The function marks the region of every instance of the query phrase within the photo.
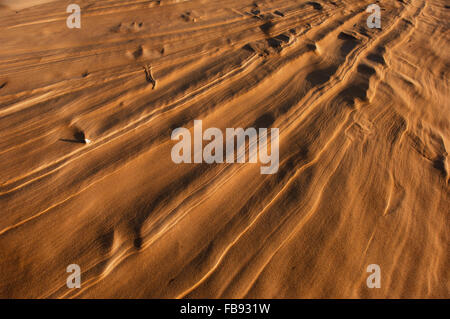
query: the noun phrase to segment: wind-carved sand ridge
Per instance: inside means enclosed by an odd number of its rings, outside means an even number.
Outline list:
[[[67,29],[67,1],[29,1],[11,6],[12,2],[0,0],[0,285],[1,298],[449,298],[449,166],[450,130],[449,79],[450,67],[449,32],[450,11],[444,0],[377,1],[382,9],[382,29],[368,29],[366,7],[376,1],[323,1],[265,0],[156,1],[80,0],[82,29]],[[203,120],[203,128],[279,128],[279,167],[276,175],[260,175],[260,164],[175,164],[171,159],[171,131],[182,126],[191,130],[194,120]],[[381,289],[369,289],[366,284],[368,264],[381,265]],[[66,287],[67,265],[81,265],[81,289]]]

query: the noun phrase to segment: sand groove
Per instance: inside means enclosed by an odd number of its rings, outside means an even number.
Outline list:
[[[448,218],[450,204],[448,151],[450,146],[449,64],[449,11],[444,0],[377,1],[382,8],[382,29],[368,29],[366,7],[374,1],[215,0],[169,1],[82,0],[82,29],[67,29],[65,0],[28,0],[19,5],[6,0],[0,2],[0,166],[0,297],[72,298],[95,297],[197,298],[201,297],[250,298],[403,298],[449,298]],[[171,131],[179,126],[191,129],[195,119],[202,119],[204,127],[275,127],[280,129],[280,163],[277,175],[260,175],[259,164],[174,164],[171,159]],[[66,287],[66,267],[74,262],[82,268],[82,289],[71,290]],[[366,266],[373,263],[382,266],[382,289],[366,288]],[[89,144],[79,143],[79,133],[93,141]]]

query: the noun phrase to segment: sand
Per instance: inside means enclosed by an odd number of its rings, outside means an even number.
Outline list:
[[[449,241],[450,57],[448,0],[377,0],[381,7],[382,29],[368,29],[366,7],[376,1],[215,0],[169,1],[118,0],[30,1],[0,1],[0,298],[449,298]],[[178,127],[191,128],[194,120],[202,119],[204,127],[229,128],[243,127],[280,128],[279,171],[271,175],[260,175],[260,164],[175,164],[171,159],[171,132]],[[66,7],[73,2],[81,6],[81,29],[68,29]],[[81,269],[81,289],[68,289],[66,267],[77,263]],[[366,267],[375,263],[381,268],[381,288],[368,288]]]

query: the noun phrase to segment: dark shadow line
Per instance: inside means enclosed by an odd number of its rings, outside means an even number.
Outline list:
[[[78,143],[85,144],[85,142],[83,141],[78,140],[66,139],[59,139],[60,141],[74,143]]]

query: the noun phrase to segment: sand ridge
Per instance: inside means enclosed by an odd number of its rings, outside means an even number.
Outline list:
[[[368,1],[221,0],[159,1],[81,0],[82,29],[67,29],[67,1],[29,1],[12,8],[10,1],[0,2],[13,10],[0,10],[0,297],[13,298],[449,298],[449,160],[450,136],[449,71],[449,10],[445,0],[377,1],[382,9],[382,29],[368,29],[366,22]],[[200,118],[204,127],[280,128],[279,167],[276,175],[260,175],[258,164],[174,164],[171,159],[171,131],[179,127],[189,127]],[[82,267],[81,289],[68,289],[66,267],[74,262]],[[368,289],[366,266],[378,263],[382,273],[381,289]]]

